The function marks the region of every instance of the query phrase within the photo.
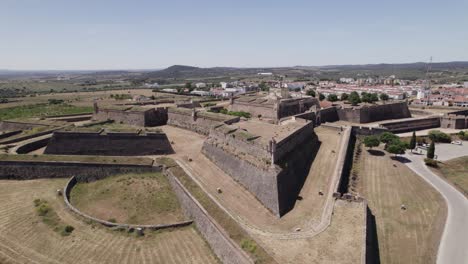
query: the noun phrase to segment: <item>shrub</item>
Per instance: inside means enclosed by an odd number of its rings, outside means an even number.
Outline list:
[[[37,207],[37,212],[39,216],[44,216],[48,214],[50,210],[50,207],[46,204],[48,203],[42,203],[38,206]]]
[[[387,150],[388,152],[396,155],[400,154],[404,154],[404,152],[406,149],[406,144],[402,142],[398,142],[400,143],[392,143],[392,144],[388,146]]]
[[[254,253],[256,251],[257,247],[255,241],[248,239],[242,239],[241,241],[241,245],[242,249],[243,249],[251,253]]]
[[[435,154],[435,146],[434,141],[432,141],[428,149],[427,154],[427,158],[432,159],[434,158]]]
[[[364,142],[365,146],[370,148],[379,146],[380,142],[380,139],[376,136],[368,136],[364,138]]]
[[[69,225],[66,225],[60,232],[61,235],[64,236],[68,236],[74,231],[74,227]]]
[[[390,132],[385,132],[380,135],[380,141],[387,144],[394,142],[398,142],[399,141],[399,137]]]
[[[434,167],[438,167],[438,163],[437,161],[430,158],[425,158],[424,161],[427,166]]]
[[[440,142],[449,143],[451,142],[451,138],[449,135],[438,130],[431,130],[428,135],[430,139],[434,142]]]

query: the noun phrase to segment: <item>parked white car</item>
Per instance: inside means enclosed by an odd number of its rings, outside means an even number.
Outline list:
[[[460,141],[452,141],[451,144],[460,145],[462,145],[462,142]]]

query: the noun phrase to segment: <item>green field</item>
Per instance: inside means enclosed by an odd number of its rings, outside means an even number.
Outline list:
[[[0,109],[0,121],[4,120],[15,119],[19,119],[35,117],[41,117],[57,115],[79,114],[86,113],[90,113],[93,111],[93,107],[89,106],[75,106],[63,103],[64,104],[40,104],[28,105],[5,108]]]
[[[468,195],[468,156],[462,157],[443,162],[438,163],[439,168],[437,170],[442,176],[446,178],[456,186],[463,191],[465,195]]]

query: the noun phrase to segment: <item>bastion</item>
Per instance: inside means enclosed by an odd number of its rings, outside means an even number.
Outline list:
[[[95,101],[94,105],[93,120],[100,121],[112,120],[118,123],[142,127],[164,125],[167,121],[167,108],[162,107],[158,108],[145,108],[134,106],[115,106],[99,107]]]
[[[153,132],[137,129],[125,131],[114,131],[110,129],[80,129],[76,128],[69,131],[65,130],[55,131],[44,152],[46,154],[71,155],[93,155],[124,156],[151,155],[171,154],[174,152],[166,135],[162,132],[155,131]]]
[[[468,110],[460,110],[462,111],[457,111],[448,113],[443,115],[441,119],[441,126],[442,128],[463,129],[467,129],[468,127]]]
[[[342,104],[337,107],[337,112],[340,120],[346,121],[354,123],[367,123],[385,120],[393,119],[410,118],[411,114],[409,110],[407,102],[388,102],[390,103],[378,104],[364,104],[357,106],[353,106],[345,104]]]
[[[314,131],[314,122],[303,119],[297,118],[282,125],[276,125],[259,121],[242,121],[233,125],[222,124],[213,128],[203,146],[202,153],[224,171],[258,198],[260,202],[274,214],[280,217],[292,209],[306,178],[314,157],[314,153],[318,147],[318,139]]]
[[[272,120],[273,122],[277,122],[283,118],[303,113],[310,110],[315,106],[316,109],[320,109],[319,102],[316,98],[308,96],[293,98],[291,98],[287,92],[282,92],[282,95],[278,95],[271,93],[268,95],[260,95],[262,94],[242,96],[235,98],[231,98],[229,109],[232,111],[241,111],[250,113],[254,117],[259,117]]]

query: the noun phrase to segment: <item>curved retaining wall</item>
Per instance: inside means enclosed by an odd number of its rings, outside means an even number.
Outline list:
[[[46,146],[48,143],[50,139],[50,137],[46,137],[46,138],[41,139],[31,142],[27,143],[17,147],[16,152],[16,153],[21,154],[26,154]]]
[[[189,225],[194,222],[191,220],[168,224],[152,225],[136,225],[119,223],[115,223],[96,218],[88,215],[80,211],[70,203],[70,194],[72,189],[78,182],[77,178],[74,175],[67,183],[64,189],[64,200],[66,205],[71,211],[84,218],[103,225],[109,227],[116,227],[135,228],[139,228],[155,230],[168,228],[181,227]]]
[[[222,227],[214,220],[197,200],[190,193],[176,177],[172,173],[169,169],[164,171],[172,187],[183,207],[186,214],[194,219],[195,224],[214,252],[223,263],[228,264],[241,264],[254,263],[252,259],[233,241]]]

